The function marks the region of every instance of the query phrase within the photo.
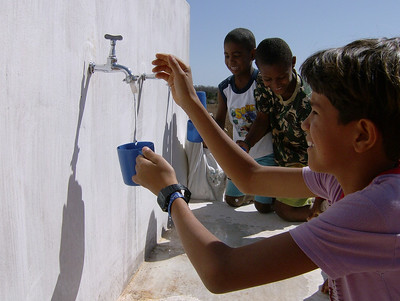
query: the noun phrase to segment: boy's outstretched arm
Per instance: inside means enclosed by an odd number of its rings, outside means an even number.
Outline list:
[[[214,119],[219,126],[220,128],[224,129],[225,127],[226,116],[227,110],[227,106],[219,90],[217,94],[218,106],[217,111],[215,116]]]
[[[234,182],[239,189],[244,193],[258,195],[264,195],[276,197],[305,197],[313,195],[303,181],[301,169],[291,168],[269,167],[262,166],[258,164],[247,154],[217,125],[198,99],[193,85],[190,67],[185,64],[180,60],[171,55],[165,54],[157,54],[156,58],[153,62],[154,67],[152,71],[156,73],[157,78],[163,79],[168,82],[174,99],[177,104],[183,108],[195,125],[201,136],[216,159],[225,172]]]
[[[186,253],[206,287],[213,293],[222,293],[251,287],[285,279],[313,270],[318,267],[301,251],[288,232],[245,246],[237,248],[232,248],[223,243],[205,228],[195,217],[184,200],[178,197],[173,203],[171,208],[172,218]],[[175,172],[167,161],[147,148],[143,148],[143,156],[138,156],[136,167],[137,174],[132,178],[135,182],[147,188],[156,194],[163,188],[169,185],[177,183]]]
[[[271,130],[269,115],[265,113],[261,112],[257,112],[256,118],[253,123],[247,135],[245,140],[249,145],[253,146]]]

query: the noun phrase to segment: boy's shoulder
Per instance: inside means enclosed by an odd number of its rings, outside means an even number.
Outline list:
[[[228,84],[232,84],[233,81],[234,83],[234,77],[235,76],[231,75],[219,83],[218,87],[221,91],[230,85]]]
[[[228,76],[228,77],[221,82],[220,83],[218,86],[219,91],[221,92],[230,86],[232,89],[234,91],[238,93],[243,93],[243,92],[248,90],[253,84],[255,82],[257,82],[258,74],[259,76],[259,71],[258,69],[254,69],[251,74],[251,78],[246,87],[240,90],[238,89],[237,88],[235,84],[235,76],[233,75]]]
[[[300,92],[308,96],[310,96],[312,92],[312,90],[308,83],[304,81],[304,80],[300,74],[296,73],[300,82],[300,88],[299,92]]]
[[[310,102],[312,91],[311,87],[308,85],[298,73],[295,73],[297,78],[297,83],[296,88],[291,98],[293,100],[293,104],[294,106],[303,107],[307,112],[306,113],[307,117],[311,109],[309,102]]]

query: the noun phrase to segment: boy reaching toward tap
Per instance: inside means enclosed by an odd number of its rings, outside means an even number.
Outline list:
[[[312,112],[302,125],[307,134],[309,167],[295,168],[260,166],[219,128],[198,100],[192,83],[190,67],[171,55],[158,54],[154,63],[157,77],[167,81],[177,103],[186,111],[222,168],[235,182],[239,189],[245,193],[281,197],[304,197],[312,195],[319,196],[332,201],[332,207],[318,217],[287,232],[238,248],[229,247],[209,232],[192,214],[186,202],[188,195],[183,196],[177,182],[174,170],[164,159],[147,148],[143,148],[143,155],[137,158],[137,174],[133,179],[156,194],[167,191],[166,187],[179,187],[160,201],[161,208],[168,208],[186,252],[206,287],[214,293],[221,293],[264,284],[292,277],[320,267],[328,275],[331,300],[398,300],[400,296],[398,281],[400,277],[400,225],[397,220],[400,213],[400,171],[399,167],[400,143],[400,38],[359,40],[342,47],[318,52],[307,59],[301,67],[302,76],[310,85],[313,91],[311,99]]]

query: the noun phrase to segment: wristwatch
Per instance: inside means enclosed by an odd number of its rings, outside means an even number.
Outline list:
[[[157,200],[158,203],[161,208],[164,212],[168,212],[168,207],[170,200],[170,196],[175,192],[179,192],[183,194],[183,198],[188,204],[190,199],[191,193],[188,188],[181,184],[174,184],[161,189],[161,190],[158,195]]]

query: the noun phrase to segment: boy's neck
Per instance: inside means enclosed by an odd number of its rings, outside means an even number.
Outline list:
[[[253,71],[254,73],[254,68],[251,68],[249,72],[244,73],[235,75],[233,75],[234,79],[234,82],[237,89],[243,89],[248,84],[252,77]]]
[[[380,162],[375,162],[375,164],[351,164],[351,167],[346,169],[346,172],[342,175],[336,175],[337,179],[341,185],[341,186],[345,195],[361,190],[368,186],[375,178],[383,173],[393,169],[399,164],[389,160],[380,160]]]

